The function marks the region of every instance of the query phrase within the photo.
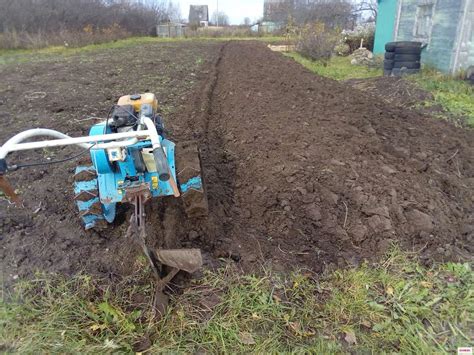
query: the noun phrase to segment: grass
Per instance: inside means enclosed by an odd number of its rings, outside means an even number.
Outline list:
[[[366,66],[355,66],[350,63],[350,57],[340,57],[338,56],[332,57],[330,61],[326,64],[322,62],[316,61],[306,58],[295,52],[285,54],[287,55],[311,71],[319,75],[331,78],[337,80],[342,80],[364,78],[369,78],[381,76],[383,73],[381,69],[375,68],[369,68]]]
[[[422,71],[421,75],[415,75],[408,78],[416,83],[423,89],[432,93],[434,97],[434,101],[439,104],[448,112],[454,115],[462,116],[466,117],[469,125],[474,127],[474,87],[468,83],[451,77],[438,72],[434,70],[427,69]],[[425,105],[431,105],[428,101]]]
[[[92,52],[106,49],[119,48],[124,48],[132,46],[145,44],[149,43],[153,43],[158,41],[163,42],[168,42],[173,39],[160,39],[149,37],[134,37],[100,44],[92,44],[80,47],[53,46],[40,49],[0,49],[0,64],[16,63],[20,62],[21,63],[39,59],[49,59],[58,56],[77,55],[75,54]]]
[[[441,105],[445,112],[438,115],[442,118],[451,118],[448,116],[464,117],[470,127],[474,127],[474,87],[466,82],[441,73],[431,69],[423,69],[421,73],[416,75],[407,76],[407,79],[416,83],[420,88],[429,92],[433,95],[435,101],[428,101],[420,103],[420,106],[426,106]],[[288,53],[287,55],[302,65],[316,74],[338,80],[358,79],[378,77],[382,75],[382,69],[369,68],[366,66],[353,66],[350,62],[350,57],[333,57],[326,66],[321,62],[309,60],[296,53]]]
[[[140,260],[135,275],[110,288],[105,288],[85,275],[68,278],[57,276],[39,276],[33,280],[20,282],[0,307],[0,350],[7,352],[32,353],[103,353],[122,352],[129,353],[147,350],[151,353],[190,352],[233,353],[278,353],[282,352],[303,353],[454,353],[459,346],[472,346],[474,307],[474,277],[469,265],[449,263],[427,268],[422,267],[413,257],[394,249],[379,265],[365,264],[357,268],[336,271],[317,280],[308,272],[301,271],[286,275],[275,274],[263,268],[260,275],[243,275],[231,266],[215,271],[207,271],[180,295],[172,297],[172,306],[161,321],[153,321],[147,301],[153,292],[147,281],[149,270],[145,272],[145,262]]]
[[[271,36],[266,37],[251,37],[247,38],[229,37],[203,38],[205,37],[179,38],[136,37],[133,37],[121,40],[98,44],[93,44],[77,47],[53,46],[37,50],[29,49],[0,49],[0,65],[29,62],[34,60],[49,59],[59,56],[68,56],[72,55],[85,54],[98,51],[110,49],[116,49],[132,47],[142,45],[157,43],[184,42],[189,41],[218,41],[241,40],[255,40],[272,43],[284,40],[284,37]]]

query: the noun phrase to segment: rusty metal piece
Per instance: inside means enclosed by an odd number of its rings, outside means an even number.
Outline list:
[[[154,307],[154,318],[161,319],[165,314],[169,304],[169,297],[164,293],[164,289],[169,282],[173,279],[180,270],[177,268],[173,268],[166,276],[158,281],[155,290],[155,295],[153,303]]]
[[[167,285],[177,274],[181,270],[182,270],[192,273],[198,270],[202,265],[202,257],[199,249],[190,249],[188,250],[157,250],[157,256],[158,260],[165,265],[172,266],[172,268],[166,276],[158,280],[155,291],[154,306],[155,317],[159,319],[165,315],[169,302],[169,297],[164,292],[164,290]]]
[[[4,176],[0,175],[0,189],[5,195],[11,203],[13,203],[18,207],[23,207],[23,203],[21,198],[15,193],[15,189],[13,187]]]
[[[156,255],[158,259],[161,263],[172,267],[181,270],[183,270],[189,273],[193,273],[202,267],[203,262],[201,252],[199,249],[177,249],[175,250],[160,250],[156,251]]]
[[[149,185],[146,183],[142,183],[137,185],[125,188],[124,202],[128,202],[136,205],[137,202],[137,198],[140,198],[143,204],[147,202],[152,196]]]
[[[88,181],[93,180],[98,177],[97,176],[95,170],[82,170],[74,176],[75,181]]]
[[[154,301],[154,306],[155,316],[160,318],[165,314],[169,301],[169,297],[163,292],[166,286],[176,275],[181,270],[192,273],[198,270],[203,264],[200,249],[195,249],[157,250],[156,253],[149,248],[146,243],[145,206],[146,201],[151,198],[151,194],[148,184],[144,183],[132,187],[128,187],[125,191],[124,201],[131,202],[134,206],[134,213],[130,221],[130,225],[127,231],[127,237],[133,237],[140,245],[152,268],[154,275],[157,280]],[[162,265],[166,265],[172,268],[170,272],[162,278]]]
[[[140,186],[133,189],[127,189],[125,200],[133,203],[135,210],[133,215],[130,221],[130,225],[127,231],[127,237],[133,237],[137,240],[149,262],[156,277],[159,281],[161,270],[158,265],[156,258],[151,249],[146,245],[145,202],[151,197],[151,193],[145,183]],[[146,189],[145,191],[144,185]]]
[[[75,200],[85,202],[85,201],[89,201],[91,199],[99,196],[99,192],[96,188],[95,190],[86,190],[82,191],[74,197]]]
[[[103,214],[102,205],[100,202],[101,201],[97,201],[91,205],[86,211],[84,211],[81,213],[80,214],[81,217],[88,215],[101,215]]]
[[[108,229],[108,222],[106,220],[102,219],[100,221],[100,219],[96,221],[93,227],[93,229],[96,231],[102,231]]]

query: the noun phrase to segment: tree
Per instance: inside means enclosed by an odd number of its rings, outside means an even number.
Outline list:
[[[294,16],[296,24],[323,23],[327,29],[331,29],[342,28],[340,29],[351,28],[354,26],[356,18],[354,11],[353,5],[350,1],[344,0],[313,0],[310,2],[299,2],[294,9]]]
[[[245,17],[243,23],[244,26],[251,26],[252,22],[251,24],[251,19],[249,17]]]
[[[167,8],[166,12],[172,21],[177,22],[181,22],[182,17],[181,15],[181,11],[179,5],[180,4],[175,4],[171,1],[170,1]]]
[[[264,1],[264,14],[263,16],[265,21],[269,21],[274,22],[283,23],[287,21],[289,17],[291,17],[296,6],[295,4],[295,0],[284,0],[280,1]],[[301,6],[307,5],[307,1],[301,1]]]
[[[0,0],[0,32],[21,32],[41,34],[56,34],[62,31],[83,32],[86,27],[92,30],[109,28],[117,25],[122,29],[133,34],[148,34],[150,29],[160,22],[174,20],[175,17],[179,17],[178,7],[168,0],[143,0],[139,1],[123,0]]]
[[[224,12],[220,11],[218,12],[214,12],[211,18],[211,21],[213,25],[226,26],[228,26],[230,23],[228,15]]]
[[[154,12],[154,15],[157,20],[157,23],[172,22],[181,22],[181,13],[179,5],[173,3],[173,1],[166,1],[148,0],[146,5],[150,10]]]
[[[361,15],[364,13],[368,13],[370,17],[374,20],[377,18],[378,10],[378,4],[377,0],[360,0],[357,6],[356,7],[355,12],[361,14]]]

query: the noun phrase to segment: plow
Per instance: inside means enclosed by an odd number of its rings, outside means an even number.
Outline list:
[[[188,218],[202,218],[207,215],[208,205],[203,180],[199,150],[197,144],[193,142],[174,143],[166,138],[162,117],[158,113],[158,103],[154,94],[147,93],[139,95],[129,95],[121,97],[106,119],[92,126],[88,136],[80,137],[71,137],[55,130],[39,128],[27,130],[12,137],[0,147],[0,188],[12,203],[20,207],[24,204],[5,175],[9,172],[30,166],[42,165],[42,163],[24,164],[7,164],[7,155],[14,152],[71,145],[82,148],[82,152],[73,158],[89,154],[91,163],[77,166],[74,177],[74,199],[80,220],[86,230],[103,230],[113,223],[117,215],[117,205],[122,203],[131,205],[133,211],[127,233],[127,239],[133,239],[140,246],[150,265],[156,280],[155,304],[160,309],[167,299],[163,292],[166,286],[180,270],[190,273],[197,271],[202,265],[202,256],[199,249],[162,249],[154,250],[147,245],[146,217],[145,206],[148,200],[169,196],[181,199]],[[71,159],[43,163],[45,164],[61,163]],[[38,140],[47,136],[47,140]]]

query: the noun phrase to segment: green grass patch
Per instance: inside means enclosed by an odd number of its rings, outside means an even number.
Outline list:
[[[123,48],[157,42],[170,42],[175,39],[161,39],[150,37],[133,37],[131,38],[98,44],[92,44],[80,47],[53,46],[40,49],[16,49],[10,50],[0,49],[0,64],[17,63],[21,63],[39,59],[50,59],[59,56],[78,55],[76,54],[86,53],[108,49],[119,48]]]
[[[0,349],[7,352],[32,353],[48,352],[89,353],[133,352],[147,349],[152,353],[164,352],[259,353],[299,352],[314,353],[453,353],[460,346],[472,346],[474,306],[474,282],[472,270],[467,264],[443,264],[428,269],[423,267],[412,257],[395,250],[378,265],[365,264],[357,268],[337,271],[320,278],[303,271],[286,275],[276,274],[263,268],[260,275],[243,275],[231,266],[213,272],[208,271],[181,295],[173,297],[172,306],[164,318],[154,322],[150,309],[150,298],[153,291],[147,280],[150,271],[137,270],[137,274],[112,288],[105,288],[85,275],[69,278],[39,276],[35,279],[18,283],[13,294],[4,300],[0,310]]]
[[[266,37],[250,37],[246,38],[230,37],[226,37],[206,38],[202,37],[182,38],[169,38],[147,37],[133,37],[121,40],[97,44],[92,44],[79,47],[53,46],[36,50],[30,49],[18,49],[10,50],[0,49],[0,65],[15,63],[21,63],[43,59],[48,60],[57,57],[62,57],[82,54],[86,54],[103,50],[127,48],[142,45],[161,43],[188,42],[191,41],[219,41],[242,40],[256,40],[271,43],[285,41],[285,37],[271,36]]]
[[[423,89],[433,94],[435,103],[439,104],[448,112],[454,115],[462,116],[466,117],[469,125],[474,127],[474,86],[473,86],[466,82],[441,73],[434,70],[428,70],[424,70],[418,75],[409,76],[408,79],[414,81]]]
[[[336,56],[332,57],[328,63],[326,64],[322,62],[316,61],[306,58],[296,52],[286,53],[287,56],[292,58],[299,63],[311,71],[319,75],[331,78],[337,80],[342,80],[362,78],[370,78],[380,76],[383,74],[382,70],[377,68],[370,68],[366,66],[352,65],[350,57],[342,57]]]

